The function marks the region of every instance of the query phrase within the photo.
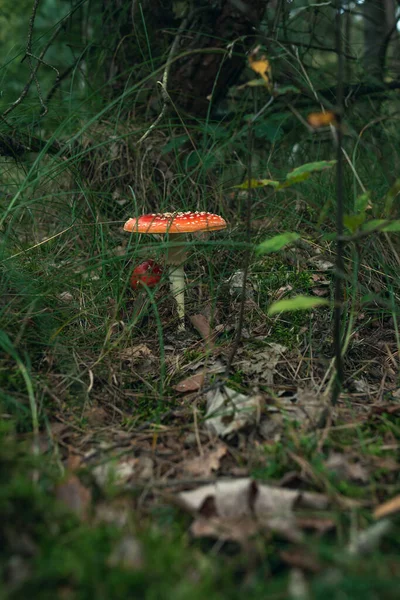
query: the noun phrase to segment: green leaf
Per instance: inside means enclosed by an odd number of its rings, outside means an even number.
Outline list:
[[[183,145],[189,140],[189,136],[187,134],[184,134],[180,135],[173,138],[162,148],[161,153],[163,156],[172,150],[174,150],[178,149]]]
[[[256,137],[260,139],[265,138],[271,143],[279,141],[283,136],[283,130],[280,122],[269,122],[265,121],[261,122],[254,127],[254,132]]]
[[[382,219],[375,219],[367,222],[363,225],[362,230],[365,231],[372,231],[376,230],[380,232],[400,232],[400,220],[391,220],[393,221]]]
[[[242,184],[234,186],[233,187],[237,189],[249,189],[249,188],[253,189],[263,187],[270,185],[274,187],[274,188],[278,188],[280,186],[280,182],[268,179],[264,179],[260,180],[256,179],[250,179],[250,183],[248,179],[246,179]]]
[[[286,188],[291,186],[297,183],[302,182],[308,179],[311,175],[311,173],[307,172],[303,173],[301,173],[297,175],[288,177],[290,174],[287,175],[287,179],[282,183],[280,185],[280,189]]]
[[[274,96],[278,96],[291,93],[296,94],[301,93],[300,89],[292,85],[286,85],[284,86],[280,86],[275,88],[274,91]]]
[[[257,254],[263,254],[270,253],[279,251],[284,247],[302,237],[296,233],[288,232],[283,234],[277,235],[262,242],[257,248]]]
[[[355,215],[344,215],[344,224],[347,229],[352,233],[359,229],[361,225],[365,222],[366,216],[365,212]]]
[[[272,304],[268,310],[268,315],[272,315],[283,312],[286,312],[312,309],[321,306],[329,306],[329,301],[325,299],[313,297],[309,296],[300,295],[290,299],[286,299],[278,301]]]
[[[302,165],[294,169],[286,175],[286,181],[290,181],[306,175],[305,180],[311,173],[321,171],[332,167],[336,164],[336,160],[329,161],[323,161],[308,163]],[[303,179],[299,179],[301,182]]]
[[[240,86],[240,88],[244,87],[245,86],[254,87],[258,87],[262,86],[265,87],[265,83],[263,79],[257,78],[259,79],[253,79],[248,81],[243,85]]]
[[[384,214],[385,216],[389,216],[392,209],[393,204],[394,200],[399,193],[400,193],[400,179],[397,179],[390,189],[386,196]]]
[[[356,198],[355,205],[355,211],[358,212],[363,212],[367,209],[370,204],[370,197],[371,193],[369,191],[367,192],[362,194]]]

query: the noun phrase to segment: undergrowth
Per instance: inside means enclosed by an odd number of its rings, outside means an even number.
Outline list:
[[[10,121],[15,130],[61,144],[49,152],[43,147],[16,157],[2,156],[0,194],[0,393],[1,417],[0,462],[0,571],[3,581],[0,599],[69,598],[221,599],[226,598],[286,598],[297,559],[286,552],[309,553],[312,566],[299,562],[309,581],[309,597],[356,600],[397,599],[399,583],[399,523],[396,517],[380,548],[363,557],[347,551],[351,536],[372,524],[371,506],[399,493],[400,481],[393,464],[400,434],[400,421],[394,412],[365,418],[365,409],[374,402],[398,404],[399,368],[399,233],[377,232],[347,245],[343,321],[346,381],[341,407],[349,411],[324,437],[287,422],[279,439],[255,440],[247,432],[230,445],[237,474],[250,464],[249,474],[262,481],[278,481],[292,473],[294,484],[336,498],[360,501],[357,505],[338,504],[327,516],[336,524],[326,537],[307,533],[304,545],[295,548],[271,532],[258,532],[248,547],[231,542],[194,539],[188,532],[189,520],[159,492],[148,501],[144,490],[106,492],[94,483],[89,467],[78,474],[93,492],[93,505],[87,520],[80,520],[55,499],[74,443],[57,438],[51,428],[54,422],[66,424],[83,439],[101,438],[105,431],[117,432],[127,438],[136,431],[151,439],[145,452],[157,451],[167,430],[186,448],[190,434],[197,444],[206,402],[197,396],[190,404],[175,390],[180,380],[213,359],[212,385],[224,371],[236,339],[242,291],[232,285],[232,275],[243,272],[246,251],[250,256],[241,345],[245,362],[272,343],[284,346],[290,352],[274,369],[274,384],[262,382],[233,361],[227,384],[245,394],[257,391],[275,399],[280,389],[309,387],[328,392],[331,379],[333,270],[335,259],[335,173],[327,169],[278,192],[268,186],[252,190],[250,248],[246,241],[247,190],[238,187],[246,181],[250,152],[254,179],[284,180],[290,170],[305,163],[332,159],[334,140],[304,127],[307,112],[265,110],[254,122],[252,149],[248,144],[248,124],[266,103],[265,88],[238,90],[226,115],[195,120],[172,108],[151,131],[157,116],[150,111],[154,79],[160,78],[167,56],[145,53],[132,78],[112,100],[98,83],[101,59],[93,74],[94,88],[83,82],[50,103],[48,116],[37,119],[38,99],[28,97]],[[211,343],[187,322],[187,338],[177,335],[178,321],[166,274],[139,311],[129,280],[134,265],[150,257],[163,264],[168,241],[123,233],[124,220],[142,213],[193,210],[216,212],[228,220],[229,230],[187,240],[187,315],[203,315],[216,334]],[[371,202],[367,218],[399,218],[396,202],[385,215],[385,205],[398,165],[398,131],[389,116],[397,98],[388,93],[385,122],[379,134],[365,127],[363,107],[351,109],[343,143],[348,156],[344,176],[346,213],[353,215],[357,199],[367,189]],[[332,453],[354,453],[354,461],[368,465],[369,481],[349,481],[325,465]],[[325,298],[330,306],[316,310],[268,315],[273,302],[299,295]],[[302,238],[281,253],[261,256],[255,251],[263,240],[289,231]],[[96,507],[126,501],[130,514],[125,528],[100,520]],[[140,552],[134,564],[124,565],[118,550],[127,536],[139,542]],[[3,68],[3,80],[15,72],[20,56],[17,48]],[[9,124],[1,121],[2,136],[10,135]],[[145,49],[147,40],[142,22],[139,36]],[[247,440],[257,457],[248,461]],[[93,412],[104,417],[93,426]],[[145,508],[135,502],[143,493]],[[356,421],[363,410],[364,423]]]

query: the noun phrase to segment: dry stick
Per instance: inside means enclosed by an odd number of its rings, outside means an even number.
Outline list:
[[[65,20],[71,16],[80,5],[79,4],[71,10],[67,17],[64,18],[55,30],[38,57],[32,55],[30,51],[31,48],[32,36],[34,21],[39,0],[35,0],[30,22],[26,52],[23,61],[27,56],[31,66],[32,66],[30,76],[21,93],[15,102],[14,102],[2,113],[1,118],[3,119],[22,102],[27,95],[33,80],[38,87],[37,74],[40,64],[44,64],[56,71],[58,78],[59,72],[54,66],[49,65],[43,60],[46,53],[49,48],[62,29],[64,25]],[[32,57],[36,59],[37,63],[34,67],[31,64],[31,60]],[[41,97],[40,88],[39,89],[39,98],[43,107],[46,108]]]
[[[140,145],[150,134],[154,130],[165,115],[170,99],[168,92],[168,82],[170,70],[178,48],[181,38],[183,32],[191,21],[197,11],[194,10],[182,21],[179,27],[173,43],[170,50],[161,82],[157,82],[161,88],[161,93],[163,101],[163,105],[160,113],[157,118],[138,141],[137,144]]]
[[[251,185],[252,175],[252,160],[253,138],[253,124],[255,117],[249,122],[248,131],[248,154],[247,177],[248,184],[246,210],[246,238],[247,246],[244,259],[243,276],[239,314],[236,336],[228,361],[225,372],[225,379],[229,378],[229,373],[241,341],[244,318],[244,314],[246,295],[246,289],[249,269],[251,248],[251,222],[252,212],[253,190]]]
[[[35,0],[32,11],[29,23],[28,34],[25,53],[21,63],[28,57],[28,61],[30,70],[32,77],[35,82],[36,87],[38,94],[39,99],[43,110],[43,115],[47,113],[47,109],[43,101],[39,82],[36,75],[37,71],[33,68],[32,58],[36,58],[32,53],[32,41],[34,24],[37,10],[40,0]]]
[[[344,261],[343,253],[344,249],[343,233],[344,201],[343,164],[342,139],[343,97],[344,60],[342,51],[341,26],[341,0],[338,0],[336,10],[335,28],[336,40],[336,50],[338,58],[337,83],[337,124],[336,128],[337,138],[336,196],[337,205],[336,209],[337,217],[336,265],[334,300],[335,298],[334,319],[334,329],[333,333],[336,375],[331,400],[333,406],[336,405],[342,388],[344,375],[343,370],[342,342],[341,337],[341,327],[342,313]]]

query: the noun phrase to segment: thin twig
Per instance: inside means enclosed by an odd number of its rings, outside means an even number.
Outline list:
[[[28,58],[30,69],[30,76],[21,93],[17,100],[10,105],[2,114],[3,119],[21,103],[27,95],[33,81],[35,82],[42,107],[45,112],[42,111],[41,116],[45,114],[47,110],[42,98],[39,84],[37,78],[37,72],[41,64],[49,65],[43,60],[46,53],[49,48],[62,29],[64,25],[65,20],[71,16],[80,5],[79,4],[61,21],[59,25],[54,31],[50,38],[42,50],[38,57],[34,56],[31,51],[32,41],[33,27],[39,0],[35,0],[34,6],[32,12],[29,27],[28,37],[25,55],[22,60]],[[33,67],[32,60],[33,55],[36,61],[36,65]],[[58,72],[55,67],[51,67],[57,72],[58,76]]]
[[[341,330],[342,312],[344,261],[344,242],[342,238],[344,226],[343,222],[344,218],[344,192],[343,171],[342,130],[343,108],[343,96],[344,58],[342,52],[342,37],[341,27],[342,21],[341,0],[337,1],[335,26],[337,55],[338,59],[337,84],[337,117],[336,136],[337,148],[336,193],[337,234],[336,249],[336,266],[334,300],[335,298],[333,339],[334,347],[336,374],[335,382],[332,393],[332,405],[336,405],[342,388],[344,375],[343,370],[343,363]]]
[[[250,262],[251,246],[251,223],[252,215],[253,189],[251,184],[252,176],[253,135],[253,125],[255,117],[249,122],[248,129],[248,152],[247,175],[248,187],[247,192],[246,215],[246,242],[248,246],[245,252],[243,270],[243,278],[240,303],[239,315],[235,339],[228,361],[225,372],[225,378],[229,377],[228,376],[241,341],[244,318],[246,296],[248,275]]]
[[[194,10],[182,21],[179,27],[173,43],[170,50],[163,74],[162,81],[156,82],[160,85],[163,104],[161,111],[157,118],[139,140],[136,144],[140,145],[158,125],[165,115],[170,101],[170,98],[168,92],[168,82],[170,70],[180,42],[182,34],[194,16],[197,10]]]
[[[26,47],[25,55],[21,62],[26,58],[28,59],[29,67],[34,79],[40,103],[42,107],[42,115],[47,114],[47,109],[44,103],[39,82],[36,74],[37,72],[37,68],[35,72],[32,60],[34,57],[39,63],[39,59],[32,54],[32,41],[34,24],[36,16],[38,5],[40,0],[35,0],[29,24],[28,37]]]

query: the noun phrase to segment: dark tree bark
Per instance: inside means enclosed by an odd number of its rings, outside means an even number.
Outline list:
[[[236,82],[245,63],[244,53],[254,44],[256,29],[260,22],[265,11],[267,2],[263,0],[250,0],[242,1],[226,0],[218,3],[219,7],[215,8],[215,2],[208,2],[210,7],[195,17],[188,44],[185,49],[214,48],[227,49],[228,44],[233,43],[232,53],[229,57],[217,53],[201,54],[195,54],[184,59],[171,72],[171,77],[169,86],[174,102],[187,111],[196,115],[205,115],[209,109],[210,98],[214,104],[226,95],[229,86]]]
[[[392,37],[397,34],[396,27],[396,6],[393,0],[366,0],[363,6],[364,22],[364,66],[366,71],[367,79],[373,79],[379,81],[383,81],[387,51],[389,43]]]
[[[171,67],[168,79],[168,92],[176,106],[195,116],[204,116],[209,109],[210,103],[208,97],[212,95],[212,101],[216,102],[223,98],[229,88],[237,79],[245,63],[244,53],[253,45],[257,28],[264,14],[268,0],[205,0],[188,3],[188,11],[181,20],[173,13],[173,0],[153,0],[143,3],[143,16],[139,13],[137,4],[120,0],[111,3],[104,0],[103,9],[104,30],[108,39],[113,38],[112,44],[113,58],[109,62],[108,77],[114,79],[113,87],[117,92],[124,84],[124,79],[121,75],[130,63],[133,67],[140,58],[137,54],[138,36],[143,35],[143,23],[145,23],[145,35],[149,37],[152,51],[155,56],[166,55],[173,42],[173,31],[177,32],[183,19],[188,20],[185,30],[180,32],[175,56],[191,50],[210,49],[209,53],[194,53],[174,63]],[[228,57],[228,44],[233,44],[232,52]],[[227,50],[227,52],[213,52],[212,49]]]

